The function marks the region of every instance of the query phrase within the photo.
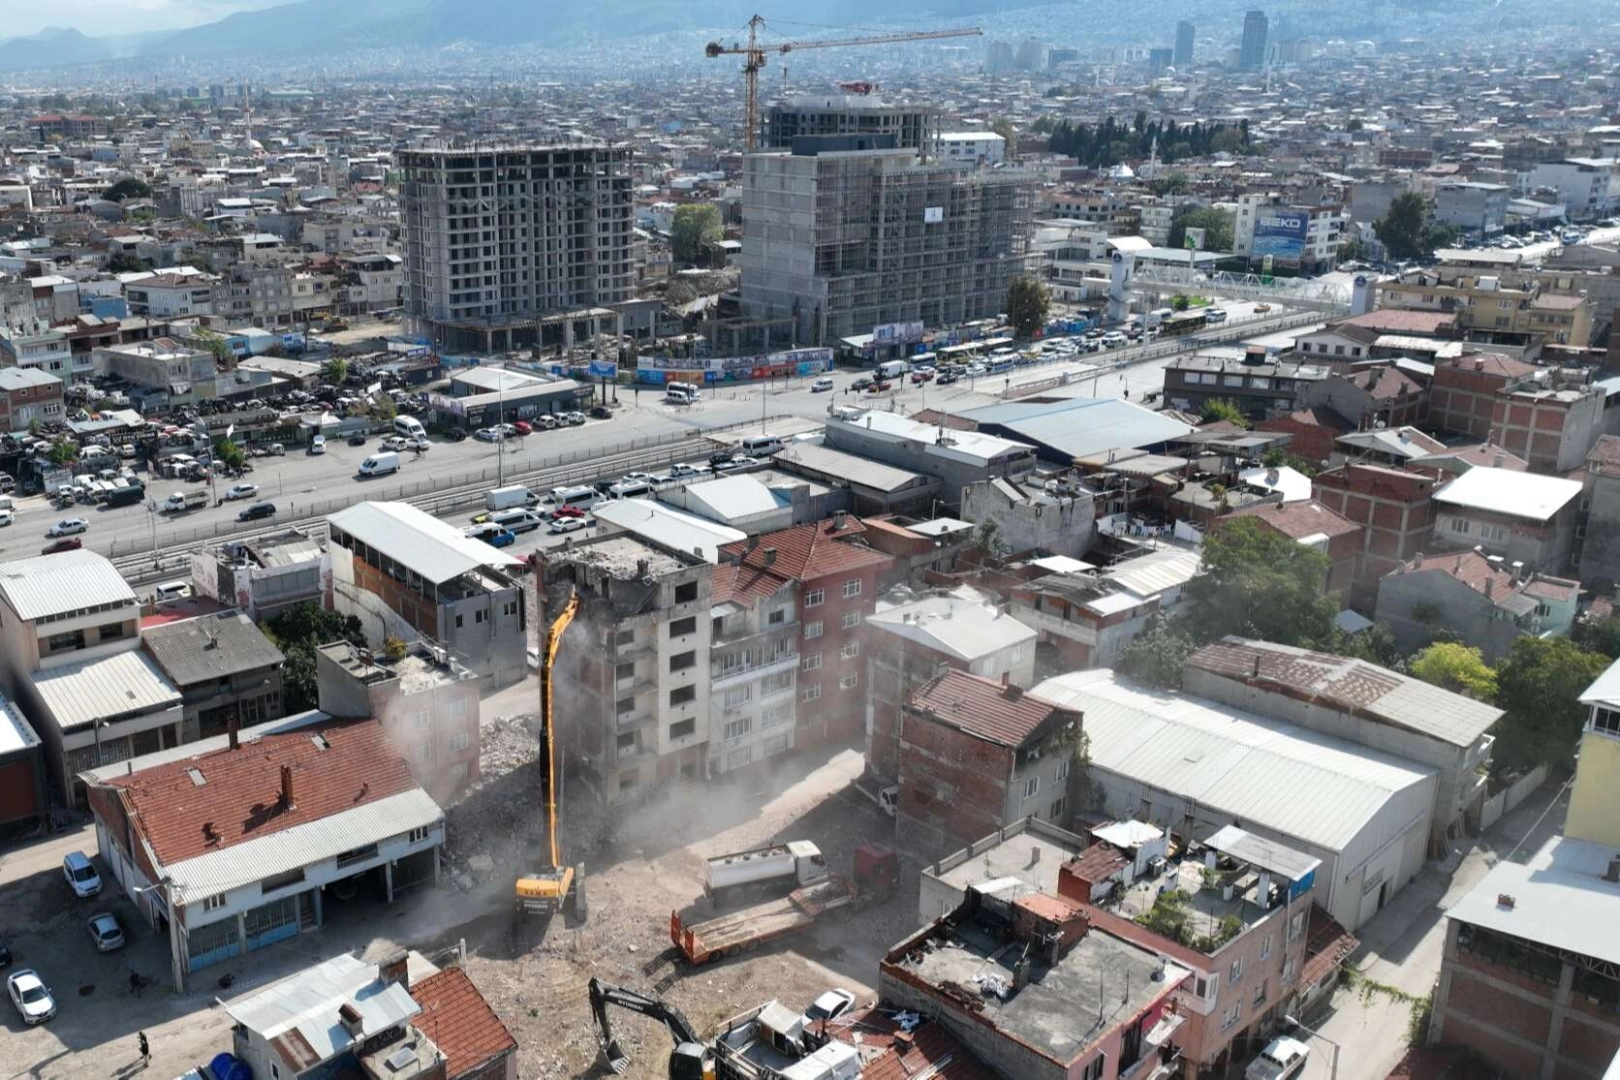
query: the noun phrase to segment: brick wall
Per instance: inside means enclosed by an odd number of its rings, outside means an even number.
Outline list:
[[[798,701],[794,747],[798,749],[853,738],[864,732],[866,711],[865,656],[859,654],[846,660],[840,657],[845,646],[854,643],[864,652],[866,637],[865,619],[874,611],[879,567],[867,567],[801,582],[795,599],[800,613],[800,643],[801,669],[798,675]],[[843,586],[853,579],[861,582],[860,593],[846,599]],[[821,603],[808,607],[806,598],[819,589],[824,594]],[[821,667],[811,670],[804,666],[806,659],[820,653]],[[847,630],[842,624],[846,615],[858,615],[860,620]],[[845,677],[853,675],[856,685],[846,688],[840,684]],[[812,639],[807,632],[819,622],[821,634]]]
[[[972,843],[1008,824],[1002,820],[1008,800],[1008,782],[1013,773],[1015,751],[964,733],[957,729],[914,714],[907,716],[899,746],[900,825],[903,843],[911,850],[933,851]]]

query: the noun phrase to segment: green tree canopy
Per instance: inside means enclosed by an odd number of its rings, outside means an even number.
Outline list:
[[[239,468],[246,460],[246,454],[241,445],[231,439],[227,438],[220,441],[215,448],[214,457],[229,468]]]
[[[1245,429],[1250,428],[1250,421],[1244,410],[1237,402],[1222,398],[1212,398],[1204,401],[1200,409],[1200,418],[1202,423],[1228,422]]]
[[[1044,326],[1050,305],[1047,289],[1038,279],[1026,274],[1015,278],[1009,286],[1005,307],[1008,318],[1017,337],[1030,338]]]
[[[341,384],[346,380],[348,373],[348,365],[346,359],[335,356],[327,360],[323,368],[323,377],[328,384],[335,385]]]
[[[146,271],[152,268],[146,261],[131,253],[119,252],[110,257],[107,264],[107,271],[112,274],[135,273]]]
[[[1413,657],[1408,664],[1408,673],[1428,683],[1490,704],[1496,697],[1496,672],[1485,663],[1479,649],[1457,643],[1438,642],[1428,646]]]
[[[1577,644],[1590,651],[1599,653],[1613,660],[1620,657],[1620,616],[1601,619],[1583,620],[1577,623],[1572,635]]]
[[[290,714],[315,708],[318,704],[315,649],[319,646],[340,641],[361,645],[365,643],[363,628],[357,618],[323,610],[318,604],[304,603],[295,606],[267,621],[263,628],[287,659],[283,667],[283,692],[285,708]]]
[[[1326,555],[1265,528],[1252,519],[1239,517],[1211,530],[1202,547],[1203,573],[1192,579],[1185,588],[1192,607],[1186,619],[1192,638],[1204,643],[1228,635],[1238,635],[1296,647],[1318,647],[1333,640],[1338,604],[1324,592],[1330,562]]]
[[[1518,637],[1511,651],[1497,668],[1497,705],[1505,711],[1493,757],[1498,768],[1530,768],[1542,763],[1561,764],[1570,761],[1589,710],[1578,701],[1581,694],[1609,666],[1610,660],[1602,654],[1585,650],[1567,637]]]
[[[1003,117],[994,121],[990,126],[990,131],[994,134],[1000,135],[1005,142],[1004,155],[1007,160],[1011,160],[1016,157],[1018,134],[1010,119]]]
[[[57,465],[65,465],[76,461],[79,457],[79,446],[70,439],[62,439],[53,443],[47,455],[48,460]]]
[[[1179,689],[1182,684],[1183,663],[1199,646],[1177,623],[1161,613],[1152,617],[1142,632],[1129,642],[1117,665],[1119,671],[1140,683],[1168,689]]]
[[[1408,192],[1394,198],[1384,216],[1374,222],[1374,232],[1390,256],[1396,259],[1415,259],[1427,255],[1431,249],[1425,249],[1428,226],[1429,204],[1425,196],[1417,192]]]
[[[689,263],[698,261],[703,256],[705,246],[724,238],[719,210],[715,205],[706,203],[682,205],[676,208],[672,219],[671,232],[672,253],[677,262]]]
[[[1139,112],[1127,125],[1110,116],[1095,124],[1075,123],[1067,119],[1059,121],[1050,132],[1049,145],[1053,152],[1075,158],[1081,165],[1092,168],[1105,168],[1127,160],[1147,160],[1156,142],[1160,162],[1168,164],[1185,159],[1204,157],[1217,150],[1233,146],[1253,151],[1245,121],[1234,128],[1224,122],[1179,124],[1174,120],[1149,119]],[[1230,129],[1232,136],[1222,135]]]
[[[122,178],[107,188],[103,193],[103,197],[111,201],[122,202],[128,199],[145,199],[151,196],[151,188],[145,181],[137,177],[130,176]]]
[[[1213,208],[1194,208],[1181,210],[1173,217],[1169,238],[1169,246],[1178,249],[1184,245],[1186,228],[1205,228],[1204,251],[1231,251],[1234,240],[1234,222],[1231,213]]]

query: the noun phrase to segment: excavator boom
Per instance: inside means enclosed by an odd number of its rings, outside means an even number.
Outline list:
[[[540,653],[539,677],[540,727],[538,734],[538,762],[546,835],[543,861],[538,872],[517,878],[514,898],[515,914],[552,914],[572,899],[576,919],[584,919],[583,887],[574,868],[563,865],[558,838],[556,739],[554,727],[554,664],[564,633],[577,614],[579,607],[578,593],[572,593],[559,614],[547,629]]]
[[[701,1041],[687,1018],[676,1008],[658,999],[630,990],[605,984],[597,976],[589,980],[589,999],[597,1038],[610,1069],[616,1074],[622,1074],[629,1068],[630,1060],[620,1047],[612,1031],[607,1009],[610,1005],[660,1021],[666,1026],[674,1043],[668,1066],[668,1080],[714,1080],[714,1064],[712,1052]]]

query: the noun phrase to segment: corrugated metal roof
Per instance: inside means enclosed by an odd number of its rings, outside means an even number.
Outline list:
[[[345,953],[306,969],[255,994],[225,1005],[225,1011],[234,1021],[273,1044],[284,1057],[283,1063],[298,1071],[314,1066],[369,1036],[407,1022],[422,1010],[402,982],[381,982],[376,963],[368,963]],[[362,1018],[361,1034],[352,1036],[342,1023],[338,1012],[345,1003],[357,1009]],[[284,1059],[290,1049],[296,1060]]]
[[[970,662],[1025,643],[1032,645],[1037,632],[993,606],[952,597],[928,597],[912,603],[895,607],[867,617],[868,625]]]
[[[1119,563],[1104,573],[1104,577],[1140,597],[1151,597],[1172,588],[1184,585],[1199,573],[1202,558],[1198,552],[1176,549],[1154,552]]]
[[[778,464],[797,465],[809,470],[846,481],[853,485],[891,493],[914,485],[925,484],[930,477],[815,443],[799,442],[790,444],[775,457]]]
[[[1538,521],[1548,520],[1580,493],[1584,485],[1579,481],[1501,468],[1482,466],[1470,469],[1434,493],[1433,500],[1437,503]]]
[[[163,867],[174,884],[172,893],[175,903],[184,904],[324,860],[443,820],[443,811],[425,791],[416,788],[263,836]]]
[[[787,502],[753,476],[732,475],[692,484],[686,488],[685,494],[692,504],[706,509],[703,515],[717,521],[724,521],[771,513],[780,509]]]
[[[1526,864],[1501,861],[1447,912],[1449,918],[1609,963],[1620,963],[1620,936],[1608,931],[1620,917],[1620,888],[1602,879],[1615,850],[1611,847],[1568,837],[1553,836]],[[1504,896],[1513,898],[1511,907],[1498,901]]]
[[[328,516],[328,522],[436,585],[454,579],[482,566],[513,566],[521,564],[521,560],[482,541],[468,538],[457,528],[407,503],[367,501]]]
[[[8,698],[0,693],[0,756],[39,745],[39,738],[15,704]]]
[[[1582,693],[1579,700],[1584,704],[1596,704],[1620,706],[1620,660],[1616,660]]]
[[[965,411],[960,415],[981,425],[997,425],[1017,437],[1043,446],[1069,457],[1082,457],[1122,448],[1144,448],[1182,438],[1197,430],[1188,425],[1125,400],[1110,397],[1061,400],[1057,402],[1003,403]]]
[[[1254,835],[1233,824],[1222,828],[1201,843],[1206,846],[1248,863],[1283,875],[1293,881],[1300,881],[1320,864],[1320,860],[1307,854],[1296,851],[1275,841]]]
[[[31,620],[50,615],[120,603],[136,604],[135,594],[110,561],[96,552],[83,549],[46,556],[40,556],[0,564],[0,593],[21,619]]]
[[[649,499],[627,499],[602,503],[593,511],[599,523],[606,523],[642,539],[654,541],[674,549],[692,553],[710,564],[718,563],[720,548],[726,544],[746,540],[747,534],[742,531],[696,515],[681,511]]]
[[[1391,796],[1415,785],[1433,783],[1434,771],[1337,739],[1230,707],[1180,694],[1145,690],[1122,680],[1109,670],[1090,670],[1054,677],[1039,684],[1029,693],[1082,712],[1093,765],[1186,798],[1211,811],[1328,849],[1341,852]]]
[[[132,650],[37,672],[28,676],[52,720],[65,730],[88,724],[94,720],[181,705],[181,693],[143,650]]]
[[[147,629],[143,634],[144,645],[167,675],[182,687],[241,673],[281,665],[284,656],[245,614],[236,609]]]

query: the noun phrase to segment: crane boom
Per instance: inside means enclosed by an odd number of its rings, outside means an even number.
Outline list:
[[[746,149],[757,150],[758,110],[758,73],[765,66],[768,53],[784,55],[795,50],[898,43],[982,35],[982,29],[975,27],[941,30],[900,32],[860,37],[765,43],[759,41],[758,32],[764,25],[764,19],[756,14],[748,22],[748,39],[746,44],[739,43],[728,46],[713,41],[706,46],[705,54],[711,58],[727,55],[739,55],[745,57],[742,69],[745,75],[746,93]]]

